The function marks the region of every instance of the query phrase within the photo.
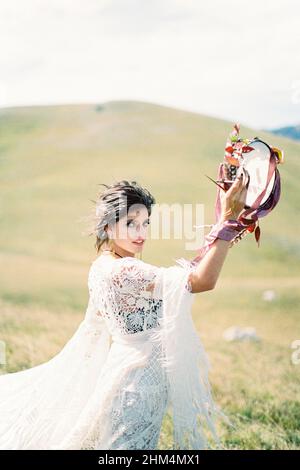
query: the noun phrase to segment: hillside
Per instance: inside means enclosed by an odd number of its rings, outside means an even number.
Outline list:
[[[99,183],[125,178],[136,179],[152,191],[158,202],[205,203],[206,223],[212,223],[216,187],[204,175],[216,176],[217,167],[222,158],[225,140],[232,123],[196,114],[156,105],[138,102],[109,102],[98,105],[84,105],[25,107],[5,109],[0,110],[1,141],[0,160],[1,168],[0,177],[2,200],[1,253],[10,256],[22,255],[37,258],[84,264],[93,253],[91,240],[81,236],[82,226],[75,221],[89,211]],[[253,249],[263,263],[268,263],[270,247],[278,248],[293,261],[300,252],[295,227],[290,221],[297,220],[298,203],[296,182],[300,167],[298,158],[299,144],[290,140],[241,126],[241,134],[247,136],[258,135],[286,150],[286,164],[280,167],[282,178],[282,198],[279,205],[268,219],[262,220],[262,241],[258,252],[252,239],[247,240],[239,251],[239,256],[253,255]],[[162,241],[165,250],[144,248],[152,260],[168,262],[174,254],[174,245]],[[177,248],[176,254],[182,255],[182,248]]]

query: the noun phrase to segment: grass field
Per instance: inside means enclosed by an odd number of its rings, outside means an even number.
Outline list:
[[[120,179],[137,180],[154,194],[158,203],[203,203],[205,208],[205,223],[214,223],[215,186],[204,175],[215,177],[218,164],[222,160],[225,141],[233,123],[197,114],[147,103],[122,101],[91,105],[25,107],[0,109],[0,313],[0,339],[7,344],[7,371],[15,371],[41,363],[56,354],[74,332],[84,315],[88,300],[87,275],[91,261],[95,258],[94,239],[81,235],[85,228],[79,218],[89,213],[100,183]],[[232,421],[234,429],[221,424],[219,428],[225,449],[300,449],[300,365],[293,365],[291,343],[300,337],[300,286],[299,197],[298,192],[300,143],[244,127],[241,122],[241,135],[249,137],[257,135],[285,150],[286,163],[279,167],[282,178],[282,195],[279,204],[266,219],[261,219],[261,244],[258,248],[251,233],[230,250],[215,289],[198,295],[193,306],[194,321],[209,355],[212,367],[210,376],[215,399]],[[184,240],[149,240],[143,252],[143,260],[159,265],[171,265],[177,257],[192,257],[194,253],[185,251]],[[231,325],[254,326],[262,341],[255,343],[226,343],[222,337],[223,330]],[[166,418],[162,431],[160,448],[168,448],[170,437],[170,424]],[[271,302],[264,301],[262,295],[265,289],[273,289],[277,297]]]

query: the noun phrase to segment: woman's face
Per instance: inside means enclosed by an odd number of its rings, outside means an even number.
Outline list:
[[[141,204],[135,204],[129,208],[128,214],[122,217],[115,225],[110,228],[109,236],[113,238],[113,247],[117,250],[115,251],[123,256],[134,256],[134,255],[141,252],[145,244],[148,233],[148,229],[150,221],[147,208]]]

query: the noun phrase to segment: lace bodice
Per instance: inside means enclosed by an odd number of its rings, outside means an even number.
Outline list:
[[[90,298],[96,316],[101,316],[105,321],[109,329],[111,334],[132,334],[146,330],[158,326],[162,313],[162,289],[161,268],[145,262],[133,257],[124,257],[117,260],[105,255],[98,258],[93,262],[89,272],[88,283]],[[191,292],[190,284],[187,281],[185,288]]]

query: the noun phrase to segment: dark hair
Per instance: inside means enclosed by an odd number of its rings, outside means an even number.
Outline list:
[[[147,208],[149,217],[151,214],[152,208],[152,204],[155,204],[155,199],[148,190],[140,185],[135,181],[122,180],[109,185],[103,183],[99,183],[107,189],[100,191],[97,195],[96,201],[92,200],[96,207],[93,210],[91,215],[86,218],[91,220],[92,224],[89,231],[87,232],[88,236],[96,235],[95,247],[98,254],[102,245],[108,238],[105,228],[110,223],[117,223],[120,219],[122,217],[127,214],[131,206],[135,204],[142,204]]]

